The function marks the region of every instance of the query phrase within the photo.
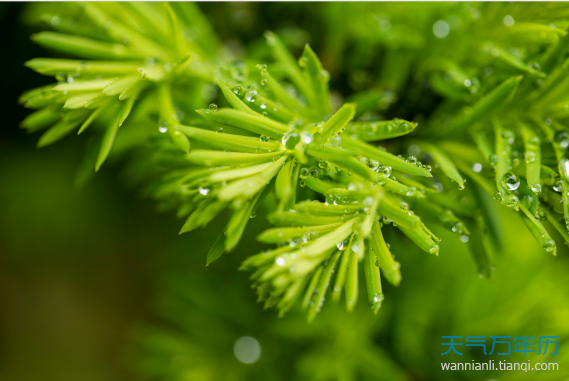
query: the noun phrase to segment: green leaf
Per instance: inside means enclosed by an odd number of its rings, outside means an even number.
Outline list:
[[[355,114],[356,106],[355,104],[344,104],[322,127],[322,137],[328,140],[332,138],[338,134],[353,118]]]
[[[289,131],[289,127],[253,112],[253,114],[227,108],[222,108],[214,112],[208,109],[197,110],[197,112],[207,120],[222,124],[240,128],[249,131],[276,139],[280,140],[283,134]]]
[[[322,233],[326,233],[340,226],[340,222],[335,224],[304,227],[274,228],[266,230],[257,237],[258,241],[265,243],[277,243],[288,242],[297,238],[301,238],[307,241],[315,239]]]
[[[266,67],[266,65],[257,65],[257,69],[260,73],[263,81],[265,81],[265,85],[269,90],[272,94],[275,100],[284,106],[284,107],[293,112],[298,112],[306,116],[311,117],[310,112],[300,101],[289,94],[285,89],[276,79],[271,76]],[[271,108],[267,104],[267,109]],[[258,101],[262,103],[260,98]]]
[[[340,300],[341,293],[344,286],[346,280],[346,276],[349,269],[350,258],[352,251],[352,243],[354,239],[354,235],[351,235],[349,241],[348,245],[341,253],[342,258],[339,266],[338,267],[338,273],[336,277],[335,283],[332,294],[332,298],[336,302]]]
[[[48,106],[30,114],[21,122],[20,127],[26,129],[30,133],[42,130],[54,124],[58,120],[60,116],[60,112],[57,108]]]
[[[120,44],[97,41],[92,39],[64,34],[55,32],[41,32],[31,36],[33,41],[47,48],[75,56],[94,59],[131,59],[135,58],[144,59],[145,55],[135,50]]]
[[[78,131],[78,135],[80,134],[88,128],[92,123],[101,113],[104,109],[105,108],[97,108],[99,109],[95,109],[83,123],[79,129]]]
[[[282,168],[279,172],[276,179],[275,186],[275,192],[280,201],[279,205],[281,210],[290,209],[290,200],[293,193],[291,176],[292,176],[294,170],[293,161],[289,160]]]
[[[225,232],[222,232],[218,237],[213,245],[210,249],[208,253],[206,262],[206,266],[208,266],[213,262],[216,260],[224,253],[225,249]]]
[[[264,34],[265,38],[275,57],[282,65],[291,80],[302,94],[308,99],[310,99],[312,95],[306,83],[302,72],[296,62],[294,58],[290,53],[284,44],[277,35],[267,30]]]
[[[222,133],[204,130],[199,128],[181,125],[177,125],[175,128],[186,135],[212,148],[225,149],[231,151],[238,151],[251,153],[260,152],[270,152],[279,151],[281,147],[280,142],[270,141],[262,141],[258,138],[247,137]]]
[[[61,120],[44,133],[39,140],[37,146],[39,148],[47,146],[54,143],[58,141],[67,135],[72,131],[78,127],[81,121],[77,119],[71,120]]]
[[[566,228],[562,223],[551,211],[544,207],[543,211],[544,211],[548,221],[558,232],[569,245],[569,234]]]
[[[310,302],[312,299],[316,289],[316,287],[323,271],[323,267],[321,266],[317,268],[317,269],[314,273],[310,282],[306,290],[306,292],[301,305],[302,309],[306,310],[309,306]]]
[[[318,109],[318,114],[321,118],[330,113],[330,96],[328,88],[329,74],[326,70],[324,70],[320,61],[317,56],[307,43],[301,57],[299,60],[299,65],[303,68],[305,80],[313,95],[313,102],[308,101],[311,106]],[[354,109],[355,114],[355,105],[353,105]]]
[[[474,260],[478,268],[477,269],[479,277],[486,276],[489,280],[491,277],[492,270],[489,257],[488,252],[484,244],[484,237],[483,230],[480,226],[481,224],[470,220],[466,220],[466,225],[471,233],[467,242],[470,250],[470,253]]]
[[[482,154],[487,163],[495,167],[497,161],[497,157],[495,154],[494,148],[486,133],[481,129],[476,129],[472,131],[472,136],[475,143],[478,149]]]
[[[442,126],[432,133],[439,135],[447,134],[451,132],[464,129],[492,116],[497,111],[510,102],[516,93],[520,82],[523,77],[519,76],[506,80],[492,90],[470,108],[464,109],[461,114],[447,124]]]
[[[100,75],[104,76],[117,75],[122,75],[132,73],[137,73],[138,68],[143,67],[143,61],[87,61],[66,59],[48,58],[35,58],[25,62],[25,66],[41,74],[53,76],[60,74],[69,75]]]
[[[72,96],[68,98],[63,107],[69,109],[76,109],[83,108],[88,104],[90,100],[98,96],[100,94],[96,92],[88,92],[90,93],[79,94],[81,95]]]
[[[313,226],[337,224],[343,222],[342,215],[324,216],[320,216],[302,213],[295,211],[284,211],[280,212],[276,212],[269,214],[267,218],[271,224],[279,226]]]
[[[167,29],[169,33],[170,40],[173,44],[179,55],[182,56],[187,55],[188,49],[184,41],[178,19],[176,15],[168,3],[164,3],[164,7],[166,11],[166,21]]]
[[[524,123],[518,122],[521,131],[525,149],[526,175],[527,181],[532,191],[538,195],[542,193],[542,187],[540,182],[541,174],[541,148],[540,146],[541,142],[538,136],[529,126]]]
[[[259,192],[274,178],[283,165],[287,157],[281,157],[270,165],[269,167],[259,174],[245,179],[237,180],[227,185],[218,192],[217,196],[220,200],[227,201],[233,200],[237,198],[244,199],[248,199],[258,192]]]
[[[392,120],[375,122],[354,122],[351,131],[357,131],[357,136],[362,140],[367,142],[390,139],[408,134],[409,133],[413,132],[417,125],[416,123],[409,122],[399,119]]]
[[[284,151],[262,154],[218,151],[208,150],[193,150],[185,156],[188,161],[194,164],[203,165],[210,167],[235,165],[250,164],[267,163],[285,154]]]
[[[401,281],[400,264],[394,260],[392,255],[384,240],[379,224],[376,219],[373,224],[372,233],[368,239],[375,254],[378,262],[379,267],[382,271],[385,278],[394,286],[398,286]]]
[[[114,120],[110,125],[106,127],[101,145],[95,169],[97,172],[106,159],[110,152],[120,125],[121,119],[122,116],[129,106],[128,104],[123,104],[119,112],[116,116]]]
[[[352,250],[349,254],[349,259],[345,285],[346,291],[346,307],[348,312],[352,312],[355,307],[357,303],[359,290],[358,279],[358,258],[356,253]],[[360,251],[365,254],[365,249],[362,240],[361,243]]]
[[[434,242],[431,236],[424,226],[417,228],[413,228],[402,225],[398,225],[397,227],[420,248],[426,252],[430,254],[438,255],[439,250],[439,246]]]
[[[510,129],[503,127],[500,121],[494,118],[493,122],[495,133],[495,140],[497,156],[498,156],[497,163],[495,168],[496,172],[496,185],[500,193],[503,204],[509,207],[517,207],[517,197],[507,189],[507,183],[512,176],[516,176],[509,171],[512,166],[511,153],[512,155],[512,146],[515,140],[515,133]]]
[[[115,80],[108,84],[103,90],[103,94],[110,95],[110,96],[117,95],[123,92],[127,89],[133,86],[138,83],[141,79],[140,75],[136,74],[138,75],[126,76],[122,77]]]
[[[378,212],[389,218],[390,220],[399,225],[404,225],[410,227],[421,227],[421,222],[420,218],[403,205],[396,201],[394,198],[386,196],[381,201],[378,208]]]
[[[240,240],[247,224],[252,217],[255,209],[263,192],[262,189],[255,197],[240,208],[235,210],[234,211],[228,223],[226,231],[226,235],[225,248],[227,252],[231,251],[236,246]]]
[[[378,261],[374,252],[368,244],[368,250],[366,250],[364,261],[364,268],[368,298],[369,303],[374,313],[377,314],[381,306],[384,299],[384,294],[383,296],[379,270]]]
[[[389,166],[398,171],[412,175],[419,176],[432,177],[431,173],[426,169],[415,165],[377,148],[364,142],[350,139],[342,139],[342,146],[347,149],[353,151],[357,154],[379,162],[380,165],[385,166]]]
[[[531,232],[534,237],[540,244],[545,251],[556,255],[557,248],[555,243],[549,235],[547,231],[543,226],[531,213],[524,204],[523,199],[519,206],[522,211],[524,215],[520,214],[529,231]]]
[[[308,311],[308,315],[307,319],[310,324],[320,311],[322,306],[324,302],[325,295],[327,290],[336,264],[341,254],[341,251],[336,251],[327,262],[324,267],[316,287],[316,291],[312,298],[312,302]]]
[[[235,110],[243,112],[260,117],[260,115],[254,111],[243,102],[226,84],[219,80],[216,81],[226,99]]]
[[[454,181],[458,184],[459,189],[464,189],[464,184],[465,180],[461,175],[451,159],[449,158],[447,154],[434,145],[429,143],[421,142],[416,141],[415,144],[419,145],[422,151],[424,151],[431,155],[436,164],[437,164],[445,175]]]
[[[172,100],[170,83],[162,83],[158,88],[159,113],[162,120],[167,123],[167,132],[177,148],[184,152],[189,152],[190,147],[190,143],[186,136],[183,135],[178,128],[170,128],[170,126],[174,127],[178,121]]]

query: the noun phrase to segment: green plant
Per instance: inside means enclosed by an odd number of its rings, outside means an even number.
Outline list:
[[[254,271],[252,277],[266,307],[276,306],[283,315],[300,298],[310,321],[319,313],[336,268],[332,297],[337,301],[345,288],[347,310],[353,309],[358,298],[359,262],[363,262],[368,301],[376,313],[383,300],[380,272],[394,286],[401,281],[400,268],[381,232],[392,224],[422,250],[438,255],[439,241],[423,221],[444,227],[467,241],[481,276],[491,276],[490,253],[502,245],[495,198],[519,213],[529,230],[547,252],[556,254],[556,245],[544,226],[546,219],[568,242],[569,206],[569,162],[565,157],[569,139],[563,120],[567,115],[566,37],[564,15],[556,6],[475,4],[425,6],[426,12],[409,28],[409,13],[396,4],[388,6],[385,14],[374,13],[371,22],[365,4],[344,23],[335,23],[337,35],[381,46],[386,55],[379,85],[352,96],[349,102],[331,107],[328,72],[308,44],[297,62],[277,34],[264,33],[273,61],[263,58],[237,63],[227,54],[195,6],[187,4],[106,3],[102,4],[70,4],[61,15],[44,16],[58,32],[42,32],[34,36],[35,42],[67,54],[97,60],[33,59],[26,64],[42,74],[53,75],[61,82],[28,92],[20,99],[25,106],[38,109],[21,124],[29,131],[46,130],[38,145],[48,145],[77,129],[79,134],[92,125],[98,128],[100,143],[88,152],[80,180],[99,169],[109,154],[135,151],[136,177],[153,179],[144,188],[165,209],[175,209],[179,217],[187,218],[181,233],[204,226],[214,218],[227,218],[228,223],[207,256],[207,265],[237,246],[247,224],[262,204],[269,209],[268,220],[277,227],[260,234],[259,240],[279,247],[246,259],[241,268]],[[411,122],[376,115],[393,115],[408,97],[413,106],[425,95],[433,99],[430,113],[402,111]],[[214,80],[230,108],[204,102]],[[70,31],[68,19],[82,21]],[[402,91],[406,81],[411,91]]]

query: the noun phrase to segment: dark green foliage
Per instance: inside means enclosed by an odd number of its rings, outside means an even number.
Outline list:
[[[319,312],[331,283],[335,301],[345,289],[347,309],[352,311],[358,297],[358,262],[362,262],[370,305],[376,313],[384,299],[380,274],[396,287],[401,280],[400,266],[393,258],[382,232],[391,224],[423,251],[438,255],[440,242],[428,226],[441,226],[468,241],[481,276],[491,276],[491,254],[502,242],[496,210],[500,203],[489,200],[489,195],[517,212],[546,252],[556,253],[556,246],[542,222],[547,218],[566,239],[569,222],[569,160],[565,158],[569,140],[566,119],[569,113],[566,22],[555,5],[442,3],[418,5],[420,15],[408,11],[409,4],[389,4],[378,13],[376,4],[326,4],[322,21],[336,45],[323,62],[307,43],[297,61],[279,33],[265,32],[266,45],[238,62],[229,56],[196,5],[143,3],[69,3],[51,23],[53,30],[34,34],[33,41],[75,59],[34,58],[26,65],[40,73],[56,77],[57,83],[25,93],[20,100],[27,108],[38,109],[21,123],[30,132],[45,130],[37,146],[48,146],[74,131],[93,130],[101,139],[94,165],[84,165],[82,170],[98,170],[108,157],[128,152],[145,154],[135,164],[148,194],[157,199],[161,209],[174,209],[185,221],[181,233],[205,226],[216,217],[228,221],[207,258],[208,265],[237,246],[249,221],[261,206],[269,209],[268,222],[280,227],[261,234],[259,240],[279,247],[247,258],[241,268],[253,271],[252,278],[266,307],[277,307],[282,315],[300,298],[310,321]],[[348,103],[332,102],[330,80],[347,72],[356,93]],[[378,64],[370,51],[382,52],[381,68],[375,81],[357,79],[367,62]],[[62,21],[72,18],[82,26],[69,31]],[[355,43],[346,59],[331,52],[347,52],[349,40]],[[220,89],[222,107],[209,103]]]

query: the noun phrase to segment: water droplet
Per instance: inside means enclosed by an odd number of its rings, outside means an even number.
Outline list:
[[[306,185],[305,181],[304,180],[300,180],[299,184],[301,187],[305,187]]]
[[[388,166],[383,166],[379,165],[377,169],[377,172],[386,176],[387,177],[389,177],[391,175],[392,171],[392,167]]]
[[[473,164],[472,169],[475,173],[479,173],[481,172],[483,168],[482,164],[478,163],[474,163],[476,164]]]
[[[216,130],[216,132],[221,133],[223,133],[224,129],[222,128],[220,128]]]
[[[300,141],[300,135],[296,132],[293,130],[284,134],[281,141],[283,145],[285,145],[286,148],[290,150],[294,149],[296,146]]]
[[[252,90],[247,91],[245,95],[245,100],[252,103],[257,101],[259,97],[259,95],[256,89],[250,89]]]
[[[509,207],[515,207],[518,203],[518,197],[513,194],[509,194],[504,198],[503,203],[503,204]]]
[[[368,162],[368,166],[370,169],[375,171],[376,170],[379,168],[379,162],[374,160],[369,160]]]
[[[214,112],[215,112],[219,109],[218,108],[217,104],[213,103],[212,102],[209,106],[209,111]]]
[[[465,228],[463,223],[462,222],[458,222],[454,224],[451,229],[454,233],[461,235],[465,233]]]
[[[546,252],[554,252],[556,249],[556,245],[554,240],[548,240],[544,242],[543,242],[542,246]]]
[[[207,196],[210,190],[206,188],[199,187],[198,190],[199,193],[205,196]]]
[[[511,172],[507,172],[503,177],[501,181],[502,186],[508,190],[513,191],[517,190],[520,184],[520,181],[515,174]]]
[[[530,184],[530,188],[537,196],[541,195],[542,191],[542,185],[540,184],[532,184],[531,186]]]
[[[313,167],[310,169],[310,173],[311,177],[316,178],[318,178],[320,173],[320,172],[319,168],[315,167]]]
[[[413,156],[410,156],[405,160],[409,163],[413,164],[417,164],[417,158]]]
[[[569,146],[569,135],[567,132],[563,131],[559,131],[555,133],[554,140],[555,142],[560,148],[565,149]]]
[[[515,135],[513,131],[509,130],[505,130],[501,132],[501,137],[507,144],[511,145],[514,144],[515,140]]]
[[[267,136],[263,135],[260,136],[260,141],[263,142],[267,142],[271,139]]]

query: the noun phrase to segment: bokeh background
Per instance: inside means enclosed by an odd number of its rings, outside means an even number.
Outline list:
[[[474,262],[458,237],[442,231],[435,231],[443,240],[439,257],[428,256],[411,245],[395,242],[401,237],[388,230],[385,234],[402,266],[404,280],[398,289],[385,285],[386,302],[376,317],[361,301],[352,315],[329,302],[312,325],[307,325],[303,314],[295,309],[282,320],[258,303],[246,275],[235,270],[245,257],[262,249],[253,239],[267,225],[262,212],[251,224],[239,248],[206,268],[204,259],[220,228],[213,226],[178,237],[180,223],[172,213],[158,213],[154,204],[127,183],[120,161],[106,166],[85,186],[77,188],[75,175],[84,152],[77,136],[69,136],[59,143],[37,151],[35,147],[38,137],[27,135],[17,127],[28,111],[16,104],[21,91],[46,83],[47,79],[23,67],[23,62],[34,57],[52,55],[30,42],[29,36],[38,27],[24,22],[26,4],[1,3],[0,14],[4,52],[2,61],[2,127],[0,131],[0,381],[132,380],[359,380],[568,380],[569,350],[569,264],[567,247],[561,244],[556,258],[542,251],[516,214],[501,208],[505,242],[503,251],[493,259],[495,269],[490,280],[479,279]],[[338,56],[331,21],[342,16],[342,9],[323,4],[281,3],[201,3],[201,7],[224,42],[235,51],[262,43],[262,31],[269,29],[294,36],[297,52],[308,41],[332,74],[331,87],[342,97],[358,92],[373,75],[382,53],[357,52],[357,43],[349,56]],[[560,356],[484,356],[476,349],[466,350],[464,358],[445,356],[444,361],[530,360],[559,362],[560,372],[440,372],[441,335],[561,336]],[[261,346],[261,356],[252,364],[244,364],[235,357],[234,343],[243,336],[252,336]],[[399,113],[429,112],[429,103],[411,111],[400,104]]]

